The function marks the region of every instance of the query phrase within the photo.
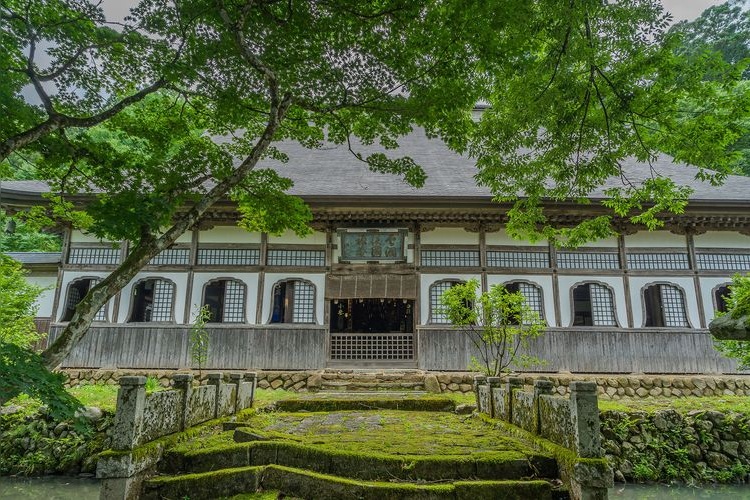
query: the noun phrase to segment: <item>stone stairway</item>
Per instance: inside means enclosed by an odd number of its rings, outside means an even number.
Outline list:
[[[456,414],[454,401],[445,397],[404,392],[397,394],[377,392],[364,395],[337,391],[333,394],[278,401],[274,411],[259,412],[225,424],[210,434],[167,450],[157,466],[159,475],[144,481],[142,499],[188,498],[192,500],[229,497],[269,490],[293,497],[316,500],[358,498],[378,500],[397,499],[568,499],[566,491],[558,489],[558,467],[554,458],[538,451],[530,444],[508,436],[478,417]]]

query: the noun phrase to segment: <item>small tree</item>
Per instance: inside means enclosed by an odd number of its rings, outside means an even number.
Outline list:
[[[502,285],[493,285],[488,291],[477,295],[478,280],[471,280],[463,284],[456,285],[442,295],[443,311],[452,324],[456,325],[462,333],[468,336],[479,353],[479,360],[474,355],[469,369],[481,372],[489,376],[498,376],[514,367],[526,367],[545,363],[541,359],[528,355],[529,341],[542,335],[545,326],[538,313],[530,308],[521,292],[511,292]]]
[[[207,322],[211,320],[211,313],[208,305],[204,305],[197,313],[190,331],[190,339],[191,357],[194,363],[198,366],[199,372],[199,376],[202,375],[202,370],[207,360],[209,345],[209,333],[205,326]]]
[[[736,273],[729,288],[730,293],[726,298],[727,313],[717,313],[717,317],[726,315],[730,319],[725,324],[738,330],[750,331],[750,275],[744,276]],[[744,340],[715,340],[715,346],[717,350],[726,356],[737,360],[739,364],[739,369],[750,369],[750,339]],[[721,335],[712,323],[711,327],[712,333]],[[741,338],[740,335],[733,338]]]

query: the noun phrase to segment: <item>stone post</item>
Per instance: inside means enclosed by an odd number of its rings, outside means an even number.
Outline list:
[[[552,395],[554,386],[552,382],[548,380],[534,380],[534,408],[536,424],[535,425],[537,435],[542,435],[542,422],[540,408],[540,397],[543,395]]]
[[[479,387],[486,382],[486,377],[481,375],[475,375],[474,378],[473,387],[475,395],[476,403],[477,407],[477,411],[481,413],[483,410],[481,404],[480,396],[479,391]]]
[[[250,405],[251,407],[254,401],[254,396],[257,386],[257,381],[258,377],[256,372],[246,372],[244,376],[246,382],[250,382],[252,385],[251,386]]]
[[[145,389],[146,377],[142,376],[125,376],[120,378],[116,410],[114,421],[112,437],[112,450],[130,450],[138,445],[144,416],[146,393]]]
[[[243,409],[241,402],[240,391],[243,378],[243,374],[239,373],[230,373],[230,382],[236,386],[234,400],[234,408],[233,412],[236,416],[236,414]]]
[[[191,374],[184,374],[175,374],[172,378],[174,388],[182,392],[182,405],[180,419],[180,428],[184,431],[187,427],[187,421],[189,423],[190,403],[192,392],[192,384],[194,376]]]
[[[523,379],[518,377],[508,377],[507,381],[504,385],[505,393],[506,400],[505,405],[507,416],[507,421],[512,424],[513,421],[513,391],[517,389],[523,389]]]
[[[603,458],[600,437],[600,428],[597,389],[597,383],[590,381],[572,381],[570,385],[570,399],[571,417],[575,434],[576,452],[580,458]]]
[[[207,385],[211,385],[215,386],[216,392],[215,391],[214,410],[214,418],[218,418],[219,414],[220,401],[221,395],[222,377],[222,373],[207,373]]]
[[[494,389],[501,387],[501,377],[488,377],[487,382],[489,386],[489,404],[488,413],[490,417],[498,419],[499,415],[496,415],[495,402],[495,398]]]
[[[575,440],[576,454],[582,458],[603,458],[600,439],[600,430],[599,413],[597,401],[597,383],[588,381],[572,381],[570,385],[570,408]],[[613,471],[606,463],[598,466],[594,464],[578,461],[569,473],[569,485],[571,500],[606,500],[608,496],[608,490],[613,484]]]

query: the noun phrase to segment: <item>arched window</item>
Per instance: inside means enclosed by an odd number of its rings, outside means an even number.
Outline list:
[[[572,292],[573,306],[573,326],[617,326],[615,314],[613,295],[611,289],[605,285],[597,283],[584,283],[575,287]]]
[[[541,288],[535,284],[523,281],[514,281],[510,282],[504,283],[506,290],[512,293],[517,293],[519,292],[524,296],[526,305],[538,314],[540,319],[544,319],[544,311],[542,293]]]
[[[172,314],[175,286],[171,281],[159,278],[151,278],[137,282],[133,287],[131,310],[131,314],[128,322],[167,322],[172,321]]]
[[[720,312],[725,313],[728,309],[727,304],[727,300],[731,292],[729,283],[728,283],[717,286],[713,291],[715,308],[715,312]]]
[[[99,282],[99,278],[81,278],[73,281],[69,284],[66,298],[65,309],[62,319],[63,322],[71,320],[77,306],[90,289],[94,287]],[[94,318],[94,321],[106,321],[106,305],[99,310]]]
[[[307,281],[301,280],[286,280],[278,282],[274,286],[272,296],[272,302],[273,306],[270,323],[315,323],[315,288],[313,284]]]
[[[644,325],[647,327],[690,327],[687,317],[684,296],[682,290],[676,286],[668,284],[653,284],[644,288],[643,293],[643,297],[645,312],[645,321]]]
[[[242,323],[245,319],[245,304],[246,288],[244,284],[240,281],[232,279],[217,279],[207,283],[204,289],[203,305],[208,306],[210,314],[209,322],[216,323]]]
[[[433,283],[430,287],[429,293],[430,305],[430,309],[429,322],[439,324],[451,324],[443,308],[442,299],[442,294],[454,286],[465,283],[463,281],[457,280],[443,280]]]

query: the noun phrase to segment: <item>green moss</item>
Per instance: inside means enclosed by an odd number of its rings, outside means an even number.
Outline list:
[[[417,398],[381,398],[375,397],[364,399],[348,399],[344,398],[336,399],[286,399],[277,401],[275,405],[278,410],[288,412],[308,411],[313,412],[325,412],[355,410],[391,410],[414,411],[426,411],[430,412],[451,411],[455,409],[456,403],[452,398],[439,396],[426,396]]]
[[[651,413],[661,410],[670,409],[683,413],[695,410],[746,413],[750,413],[750,400],[745,396],[727,396],[701,397],[690,396],[682,398],[653,398],[611,401],[612,400],[599,400],[599,411],[618,411],[622,412],[643,411]]]

